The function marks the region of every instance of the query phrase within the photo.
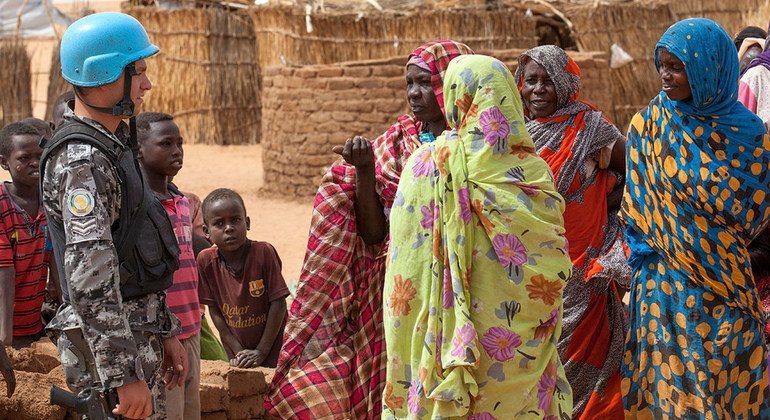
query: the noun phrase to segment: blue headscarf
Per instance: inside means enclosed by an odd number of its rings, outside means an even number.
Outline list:
[[[655,50],[655,60],[656,68],[660,69],[659,57],[659,48],[663,48],[683,62],[692,92],[692,98],[679,102],[673,105],[684,114],[702,116],[721,116],[730,114],[735,111],[737,100],[739,69],[739,63],[732,40],[723,28],[715,22],[704,18],[692,18],[675,23],[666,31],[657,44]]]
[[[731,139],[746,146],[756,146],[757,136],[766,132],[763,123],[752,113],[737,101],[738,92],[739,64],[732,41],[726,31],[714,21],[704,18],[692,18],[677,22],[666,31],[657,44],[655,50],[655,65],[660,70],[659,55],[660,48],[664,48],[684,63],[692,94],[691,98],[681,101],[673,101],[662,91],[657,99],[663,108],[676,112],[673,117],[674,123],[682,120],[692,129],[698,124],[702,125],[707,134],[712,131],[731,132]],[[710,119],[699,123],[697,117]],[[696,119],[695,124],[689,124],[690,119]]]

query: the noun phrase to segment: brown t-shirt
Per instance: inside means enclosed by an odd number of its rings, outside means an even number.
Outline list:
[[[245,349],[255,349],[260,342],[267,320],[270,302],[287,297],[289,292],[281,272],[282,263],[274,247],[266,242],[252,241],[241,274],[236,277],[226,266],[216,247],[202,250],[197,259],[197,264],[200,276],[199,294],[201,303],[218,308],[225,319],[230,331]],[[261,365],[275,368],[281,347],[286,314],[284,321],[269,355]],[[225,345],[229,359],[234,357],[233,351]]]

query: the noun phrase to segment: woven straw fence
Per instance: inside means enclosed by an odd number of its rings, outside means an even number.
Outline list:
[[[743,22],[746,26],[751,26],[749,25],[757,26],[761,28],[767,28],[770,20],[770,0],[759,1],[761,3],[758,8],[750,10],[746,10],[742,18]]]
[[[2,76],[0,80],[0,121],[0,127],[15,121],[32,116],[31,69],[30,65],[31,61],[24,44],[18,38],[5,38],[0,40],[0,72]]]
[[[67,91],[72,89],[72,85],[67,82],[63,77],[61,73],[61,64],[59,50],[59,45],[57,44],[52,50],[51,63],[48,80],[47,97],[47,103],[45,116],[47,121],[52,121],[53,117],[53,108],[58,97]]]
[[[124,11],[136,17],[145,27],[154,43],[160,47],[161,52],[150,61],[148,73],[153,83],[153,88],[148,95],[142,110],[172,113],[186,141],[193,144],[251,144],[259,142],[260,120],[259,67],[253,21],[248,15],[214,8],[202,9],[184,9],[164,11],[148,7],[125,7]]]
[[[622,67],[610,70],[610,82],[614,104],[614,118],[620,127],[625,127],[635,113],[645,107],[660,90],[660,82],[654,63],[654,47],[664,32],[676,21],[690,17],[706,17],[714,20],[724,26],[728,33],[733,34],[749,23],[753,15],[748,11],[760,11],[767,6],[767,0],[655,0],[605,4],[599,7],[590,4],[569,6],[565,8],[565,13],[574,25],[573,32],[580,51],[604,51],[609,53],[612,44],[616,43],[634,58],[632,62]]]
[[[285,7],[256,8],[251,12],[255,23],[261,66],[282,64],[291,65],[328,64],[350,61],[381,59],[397,56],[406,56],[417,46],[426,41],[438,39],[453,39],[471,44],[480,49],[495,49],[528,48],[537,45],[535,20],[519,9],[486,10],[477,8],[461,9],[430,9],[420,13],[398,14],[387,12],[362,15],[352,14],[328,14],[309,15],[312,32],[308,32],[308,24],[305,14],[295,8]]]

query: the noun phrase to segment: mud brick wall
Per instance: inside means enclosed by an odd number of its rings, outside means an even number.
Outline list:
[[[373,139],[383,133],[394,121],[396,116],[406,113],[408,109],[405,94],[404,62],[380,61],[340,65],[322,65],[293,68],[289,67],[269,67],[263,74],[262,110],[264,123],[262,128],[263,156],[266,191],[287,196],[306,196],[314,194],[324,168],[334,161],[336,155],[331,152],[332,146],[344,144],[345,140],[354,135],[363,135]]]
[[[201,364],[201,382],[200,389],[202,420],[242,420],[261,419],[265,418],[264,397],[273,374],[273,369],[242,369],[230,367],[228,363],[223,361],[211,361],[203,360]]]
[[[264,70],[262,92],[262,138],[265,191],[287,197],[311,197],[317,190],[322,174],[337,157],[331,150],[333,146],[344,144],[345,140],[354,135],[363,135],[372,140],[386,131],[400,115],[408,112],[404,80],[406,58],[296,67],[273,66]],[[609,113],[613,108],[607,54],[596,52],[570,54],[582,69],[582,97]],[[502,50],[483,52],[499,58],[514,71],[521,50]]]

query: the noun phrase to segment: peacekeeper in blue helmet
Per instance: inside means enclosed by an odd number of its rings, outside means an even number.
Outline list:
[[[164,210],[147,186],[136,163],[136,139],[133,118],[140,110],[144,95],[153,87],[147,75],[147,58],[159,52],[138,20],[123,13],[96,13],[74,22],[62,36],[60,51],[63,77],[74,86],[75,97],[65,114],[65,121],[56,131],[52,139],[44,140],[40,171],[44,207],[49,223],[48,228],[61,278],[64,302],[46,330],[57,344],[68,386],[76,393],[98,386],[105,392],[116,392],[118,401],[112,412],[125,418],[164,418],[164,383],[169,388],[183,384],[187,370],[186,353],[175,336],[180,330],[179,323],[165,303],[165,289],[171,285],[173,272],[177,269],[179,251],[173,231]]]

